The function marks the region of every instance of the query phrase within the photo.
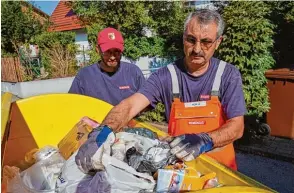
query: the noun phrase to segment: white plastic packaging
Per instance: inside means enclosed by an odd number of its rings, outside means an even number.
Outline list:
[[[22,172],[18,175],[12,180],[8,184],[8,192],[19,193],[24,193],[28,192],[33,193],[55,193],[55,188],[56,180],[65,161],[63,157],[61,156],[56,148],[47,146],[38,151],[35,155],[37,163],[36,163],[29,168]]]
[[[77,153],[76,151],[65,163],[61,170],[60,174],[57,179],[56,184],[56,192],[75,192],[76,189],[80,181],[82,181],[82,179],[86,178],[87,175],[81,171],[78,167],[75,162],[75,157]]]
[[[125,192],[139,192],[140,190],[144,190],[152,192],[153,191],[155,186],[155,182],[152,176],[146,173],[140,173],[126,163],[117,159],[106,154],[105,153],[102,157],[102,162],[106,170],[107,176],[108,176],[108,180],[111,186],[111,191],[112,193],[116,192],[116,193],[120,192],[124,193]]]

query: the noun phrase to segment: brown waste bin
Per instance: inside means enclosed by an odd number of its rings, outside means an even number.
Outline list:
[[[268,80],[267,86],[269,90],[270,110],[267,114],[267,122],[271,128],[271,136],[279,136],[294,139],[294,71],[287,69],[278,69],[276,70],[268,70],[265,74]]]

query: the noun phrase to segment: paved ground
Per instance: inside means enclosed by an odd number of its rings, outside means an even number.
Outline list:
[[[294,186],[293,182],[294,176],[294,140],[286,138],[272,136],[250,138],[249,139],[244,137],[240,140],[236,141],[234,144],[236,151],[236,155],[238,166],[238,170],[242,173],[275,190],[282,193],[294,193]]]
[[[241,153],[237,151],[236,156],[238,167],[238,171],[255,180],[273,189],[280,193],[294,193],[294,185],[293,181],[294,177],[294,164],[287,162],[269,158],[262,156],[245,153]]]
[[[280,137],[268,136],[264,137],[262,137],[245,141],[246,140],[240,140],[234,143],[235,149],[242,152],[250,153],[259,155],[271,158],[285,161],[289,162],[294,163],[294,140]]]

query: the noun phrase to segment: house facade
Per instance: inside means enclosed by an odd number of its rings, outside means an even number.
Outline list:
[[[89,56],[84,52],[90,49],[90,46],[88,40],[87,34],[85,29],[81,22],[77,16],[70,7],[67,6],[66,1],[59,1],[59,2],[57,6],[53,12],[50,18],[51,26],[49,27],[49,31],[62,32],[66,31],[70,31],[75,33],[75,42],[78,46],[79,52],[76,56],[77,61],[77,65],[82,65],[90,59]]]

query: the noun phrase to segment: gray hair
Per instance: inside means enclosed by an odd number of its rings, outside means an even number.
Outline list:
[[[225,26],[225,24],[222,17],[221,16],[218,12],[210,9],[199,9],[194,12],[189,14],[189,15],[186,19],[184,25],[184,35],[186,31],[188,23],[193,19],[197,19],[197,20],[201,25],[206,24],[210,24],[208,23],[214,22],[217,24],[218,28],[217,33],[217,37],[220,37],[223,33]]]

